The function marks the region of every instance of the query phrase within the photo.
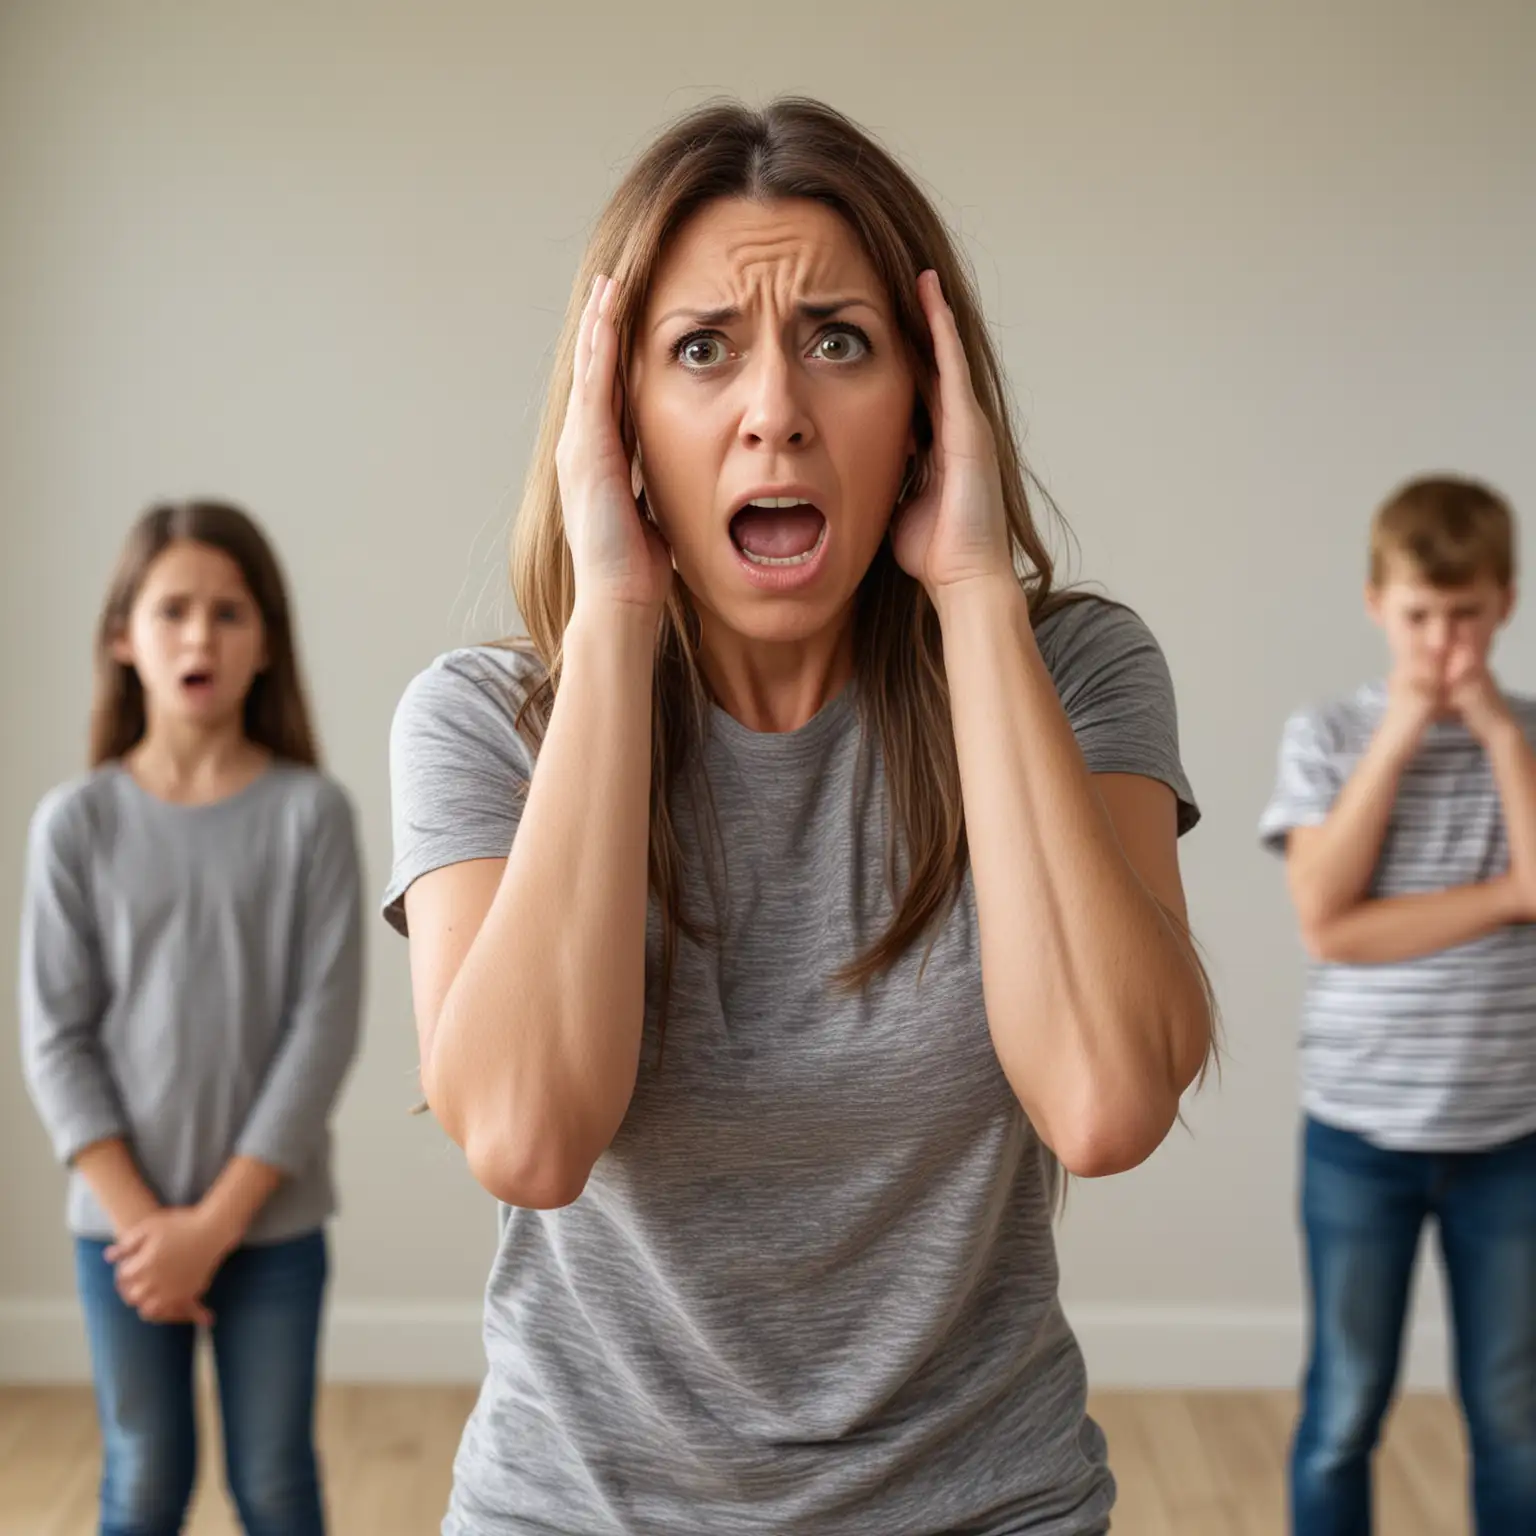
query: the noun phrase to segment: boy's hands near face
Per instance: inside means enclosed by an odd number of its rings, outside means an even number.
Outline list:
[[[1445,671],[1445,694],[1448,706],[1458,715],[1474,737],[1486,747],[1499,730],[1513,721],[1510,710],[1487,665],[1486,660],[1468,645],[1458,643],[1448,654]]]
[[[1447,706],[1447,696],[1441,671],[1431,662],[1400,663],[1389,677],[1387,709],[1381,727],[1402,752],[1409,755],[1415,749],[1428,726]]]

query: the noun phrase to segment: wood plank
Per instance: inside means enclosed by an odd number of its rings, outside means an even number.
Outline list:
[[[1285,1536],[1284,1471],[1295,1401],[1288,1393],[1096,1393],[1090,1406],[1107,1435],[1121,1495],[1114,1525],[1119,1536]],[[467,1387],[328,1386],[321,1392],[317,1430],[332,1528],[341,1536],[429,1536],[438,1529],[448,1494],[458,1439],[476,1393]],[[99,1453],[89,1388],[0,1388],[0,1536],[94,1536]],[[1394,1536],[1467,1536],[1466,1461],[1458,1412],[1444,1397],[1406,1397],[1394,1411],[1377,1465],[1378,1529]],[[201,1473],[187,1536],[240,1536],[224,1490],[216,1418],[205,1381],[200,1403]]]

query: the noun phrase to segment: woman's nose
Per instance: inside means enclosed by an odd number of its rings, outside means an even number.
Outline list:
[[[742,381],[746,395],[739,434],[746,445],[774,450],[803,447],[813,439],[814,430],[810,415],[799,391],[800,379],[793,360],[780,347],[766,347],[758,351],[743,372]]]

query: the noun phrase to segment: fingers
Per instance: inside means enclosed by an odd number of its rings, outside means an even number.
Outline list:
[[[557,466],[564,460],[589,460],[594,451],[604,455],[619,443],[616,404],[618,338],[610,316],[618,285],[613,280],[599,276],[584,308],[578,335],[571,390],[557,454]]]
[[[120,1267],[115,1277],[115,1286],[120,1296],[131,1305],[137,1306],[142,1304],[152,1291],[148,1275],[141,1272],[130,1272]]]
[[[930,328],[938,374],[937,404],[939,411],[946,413],[958,423],[977,407],[969,365],[953,313],[944,297],[937,273],[930,269],[919,275],[919,295]]]
[[[610,317],[616,286],[612,279],[604,279],[592,327],[589,362],[585,381],[587,398],[607,408],[612,398],[612,384],[617,364],[617,335]]]
[[[582,397],[591,393],[590,386],[600,380],[607,363],[603,348],[616,342],[612,326],[608,319],[617,285],[612,279],[600,274],[594,284],[583,311],[578,331],[576,352],[573,364],[573,391]]]
[[[1446,674],[1449,680],[1454,683],[1464,681],[1474,677],[1482,670],[1482,662],[1473,646],[1464,642],[1459,642],[1449,650],[1446,662]]]
[[[136,1279],[151,1272],[156,1264],[156,1253],[146,1245],[137,1244],[131,1249],[124,1248],[123,1256],[114,1263],[119,1281]]]
[[[175,1302],[162,1297],[147,1298],[135,1308],[143,1321],[160,1325],[188,1323],[201,1327],[210,1327],[213,1322],[213,1314],[198,1300]]]
[[[599,304],[608,280],[600,274],[596,279],[583,310],[578,328],[573,373],[573,390],[579,390],[584,386],[590,364],[593,332]]]
[[[104,1256],[108,1263],[115,1265],[140,1251],[148,1235],[142,1225],[129,1229],[119,1236],[116,1242],[106,1249]]]
[[[191,1322],[205,1327],[213,1322],[213,1315],[199,1297],[175,1297],[156,1284],[151,1276],[136,1277],[118,1277],[117,1290],[123,1301],[137,1312],[145,1321],[162,1323],[177,1322]]]

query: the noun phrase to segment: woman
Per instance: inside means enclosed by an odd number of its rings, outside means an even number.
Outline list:
[[[1029,508],[997,363],[955,246],[912,179],[849,121],[816,102],[782,100],[760,113],[729,103],[689,115],[639,159],[598,223],[574,297],[516,535],[513,583],[530,642],[447,655],[408,689],[392,733],[396,854],[386,913],[409,937],[424,1084],[432,1109],[506,1210],[485,1308],[489,1376],[462,1443],[445,1533],[794,1533],[805,1536],[1104,1532],[1114,1496],[1101,1435],[1086,1417],[1083,1361],[1058,1306],[1051,1226],[1053,1170],[1103,1175],[1135,1166],[1158,1146],[1210,1052],[1213,1010],[1185,925],[1175,839],[1196,815],[1178,762],[1171,686],[1155,642],[1126,610],[1058,595]]]

